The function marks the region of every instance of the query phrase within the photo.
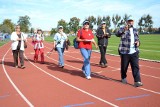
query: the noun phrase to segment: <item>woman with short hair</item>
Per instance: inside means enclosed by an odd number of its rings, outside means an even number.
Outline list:
[[[21,33],[20,26],[21,25],[16,25],[15,30],[15,32],[12,32],[11,37],[12,45],[11,43],[12,53],[13,51],[14,65],[17,69],[18,67],[18,55],[20,60],[21,66],[20,66],[23,70],[25,68],[24,63],[24,55],[23,54],[25,49],[24,46],[24,42],[27,42],[27,37],[22,31]]]

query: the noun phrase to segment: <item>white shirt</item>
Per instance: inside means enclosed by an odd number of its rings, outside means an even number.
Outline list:
[[[44,48],[44,45],[42,41],[44,40],[44,36],[41,34],[36,34],[34,37],[36,42],[34,46],[34,49],[39,49]]]
[[[60,33],[56,33],[53,39],[55,40],[57,45],[56,47],[65,48],[63,46],[64,45],[64,41],[67,40],[67,35],[65,33],[62,33],[62,37]],[[60,43],[58,43],[59,41]],[[57,43],[58,43],[58,44]]]
[[[135,44],[134,41],[135,43],[134,38],[133,28],[129,28],[130,32],[131,37],[130,35],[131,40],[130,45],[130,52],[127,54],[132,54],[136,52],[135,48]]]
[[[18,45],[18,41],[19,42],[17,39],[19,38],[17,34],[15,33],[17,32],[12,32],[11,37],[12,44],[11,45],[12,50],[16,50]],[[24,50],[24,40],[28,39],[27,38],[27,35],[22,32],[21,33],[21,45],[20,50]]]

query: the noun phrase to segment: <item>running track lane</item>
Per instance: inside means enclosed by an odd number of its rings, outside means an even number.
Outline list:
[[[112,72],[110,71],[117,69],[117,67],[115,67],[115,69],[112,67],[105,68],[105,70],[100,68],[93,63],[92,66],[92,71],[94,72],[98,72],[98,70],[102,70],[101,74],[93,75],[92,81],[86,81],[88,80],[84,79],[82,74],[80,70],[81,69],[82,61],[78,60],[74,58],[68,57],[65,55],[65,60],[66,64],[65,69],[57,69],[57,53],[53,52],[53,53],[50,57],[46,57],[46,64],[42,65],[38,63],[34,64],[44,70],[48,73],[55,76],[60,78],[60,79],[92,94],[115,104],[119,106],[129,106],[133,105],[138,106],[143,106],[154,105],[158,107],[160,103],[155,99],[159,99],[159,95],[147,91],[141,90],[140,90],[129,85],[124,85],[119,82],[119,73],[118,71]],[[38,105],[40,106],[45,105],[50,106],[56,103],[57,105],[54,106],[62,106],[75,104],[82,104],[86,102],[93,102],[93,104],[87,105],[90,107],[95,106],[99,106],[103,107],[110,106],[107,104],[103,104],[100,100],[100,102],[94,99],[87,95],[80,95],[84,93],[82,93],[74,89],[70,88],[62,83],[58,82],[55,82],[55,79],[54,79],[50,76],[45,75],[44,73],[39,70],[29,63],[25,61],[27,68],[24,70],[18,69],[16,73],[14,72],[10,72],[9,63],[6,68],[9,73],[10,73],[11,77],[22,92],[34,105]],[[82,59],[80,53],[76,53],[76,52],[80,50],[70,49],[68,53],[67,51],[65,54],[73,56],[74,57]],[[33,57],[33,56],[30,52],[34,53],[31,47],[29,47],[26,52],[26,55],[31,62]],[[120,98],[127,98],[127,96],[133,96],[133,97],[128,97],[128,99],[126,100],[120,100],[118,101],[115,99]],[[6,57],[6,62],[12,62],[12,59],[8,59],[9,55],[7,56]],[[138,96],[140,95],[149,95],[142,98],[135,97],[134,96]],[[131,73],[129,73],[128,79],[132,81]],[[47,42],[45,45],[50,48],[52,48],[51,47]],[[94,57],[100,55],[96,53],[92,53],[92,55],[95,54]],[[117,66],[114,63],[109,66]],[[149,84],[151,85],[148,81],[144,84]],[[142,78],[152,78],[150,77],[145,77],[145,76]],[[150,103],[141,103],[146,101]],[[155,80],[153,77],[150,81]],[[50,50],[46,48],[46,52]],[[60,86],[63,86],[59,88],[56,88],[60,85]],[[53,99],[50,102],[49,99]],[[65,99],[63,97],[67,96]],[[85,100],[89,98],[90,100]],[[111,56],[107,56],[108,58]],[[145,86],[142,88],[146,88]],[[57,96],[55,99],[55,95]],[[83,99],[83,101],[80,100]],[[16,74],[17,76],[14,75]],[[157,78],[156,81],[157,83]],[[40,88],[41,90],[38,89]],[[67,90],[67,95],[66,93]],[[48,92],[49,94],[46,93]],[[151,100],[153,99],[154,101]]]

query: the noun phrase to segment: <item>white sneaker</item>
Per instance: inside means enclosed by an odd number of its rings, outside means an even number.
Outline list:
[[[90,80],[91,78],[91,76],[87,76],[86,79]]]

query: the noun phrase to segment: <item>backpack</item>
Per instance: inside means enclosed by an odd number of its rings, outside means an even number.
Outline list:
[[[75,37],[73,40],[73,45],[75,49],[78,49],[79,45],[79,43],[76,39]],[[82,34],[82,30],[80,30],[80,37]]]

